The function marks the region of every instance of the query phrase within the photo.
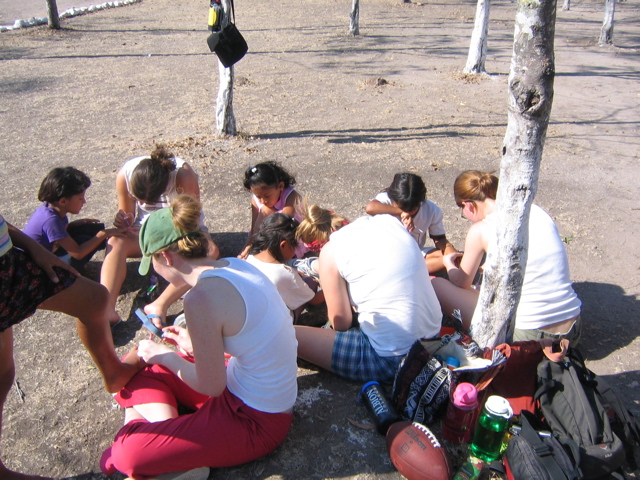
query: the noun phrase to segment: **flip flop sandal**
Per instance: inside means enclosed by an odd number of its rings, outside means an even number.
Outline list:
[[[169,325],[164,321],[162,320],[161,316],[160,316],[156,314],[150,314],[146,315],[148,319],[157,318],[160,322],[162,327],[165,327]]]
[[[152,314],[147,316],[142,309],[138,308],[135,312],[136,316],[140,319],[144,326],[153,334],[161,338],[165,332],[158,328],[148,319],[154,317],[161,318],[157,315]]]

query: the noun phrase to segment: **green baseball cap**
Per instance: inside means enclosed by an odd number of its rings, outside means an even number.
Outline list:
[[[143,256],[138,270],[140,275],[146,275],[150,267],[153,254],[164,248],[187,235],[188,234],[174,227],[171,208],[162,208],[151,213],[143,223],[139,232],[139,243]]]

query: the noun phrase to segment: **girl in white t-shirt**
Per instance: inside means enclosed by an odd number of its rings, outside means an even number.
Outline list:
[[[404,226],[417,242],[423,253],[429,272],[434,273],[444,268],[443,259],[444,255],[456,252],[452,244],[447,240],[443,223],[443,212],[436,204],[426,198],[427,190],[423,180],[419,175],[405,172],[395,174],[391,185],[368,203],[365,209],[368,215],[389,214],[400,218]],[[427,236],[434,241],[435,248],[426,246]]]
[[[300,223],[294,218],[282,213],[274,213],[265,219],[258,232],[251,238],[251,247],[247,261],[264,273],[276,287],[285,303],[290,310],[295,321],[307,304],[314,305],[321,304],[325,300],[321,291],[316,293],[317,285],[312,279],[307,285],[296,269],[284,264],[293,258],[298,242],[296,238],[296,230]]]

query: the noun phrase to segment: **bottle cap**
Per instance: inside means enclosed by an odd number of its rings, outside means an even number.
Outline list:
[[[375,381],[370,381],[366,383],[365,383],[361,389],[357,397],[360,404],[363,404],[362,398],[363,400],[364,393],[370,386],[375,385],[379,385],[379,382]]]
[[[495,395],[488,398],[485,404],[485,408],[490,414],[503,417],[509,419],[513,415],[513,411],[509,403],[505,398]]]
[[[453,357],[447,357],[445,362],[449,368],[457,368],[460,366],[460,362],[457,358]]]
[[[455,405],[460,407],[475,408],[478,404],[477,394],[477,390],[475,386],[469,383],[460,383],[455,389],[453,395],[453,401]]]

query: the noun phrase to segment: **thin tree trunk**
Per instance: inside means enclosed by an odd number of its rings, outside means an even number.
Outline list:
[[[233,95],[234,73],[234,66],[227,68],[218,60],[219,68],[219,88],[217,97],[216,112],[216,130],[218,135],[237,135],[236,119],[233,110]],[[221,29],[228,24],[230,20],[230,4],[228,0],[222,0],[224,15]]]
[[[485,73],[485,65],[487,49],[487,43],[488,29],[490,10],[490,0],[478,0],[474,25],[474,28],[472,32],[468,57],[466,65],[464,69],[464,73],[474,74]]]
[[[599,40],[600,46],[609,45],[613,45],[613,39],[614,17],[616,0],[606,0],[605,5],[605,12],[604,19]]]
[[[61,29],[59,15],[57,5],[57,0],[47,0],[48,24],[49,28],[54,29]]]
[[[570,9],[570,0],[564,0],[562,8],[563,11],[569,11]]]
[[[496,205],[497,223],[496,244],[488,254],[479,300],[482,316],[474,316],[471,326],[471,336],[482,346],[492,347],[512,337],[516,310],[518,305],[527,257],[529,212],[537,189],[538,173],[553,99],[554,63],[554,40],[556,0],[542,0],[535,2],[519,0],[516,18],[513,53],[509,78],[508,124],[503,145],[499,187]]]
[[[352,0],[352,10],[350,14],[350,19],[349,34],[355,36],[359,35],[359,6],[360,4],[359,0]]]
[[[219,61],[219,78],[220,84],[217,98],[216,115],[217,133],[220,135],[237,135],[236,119],[233,110],[233,95],[234,73],[234,66],[226,68]]]

